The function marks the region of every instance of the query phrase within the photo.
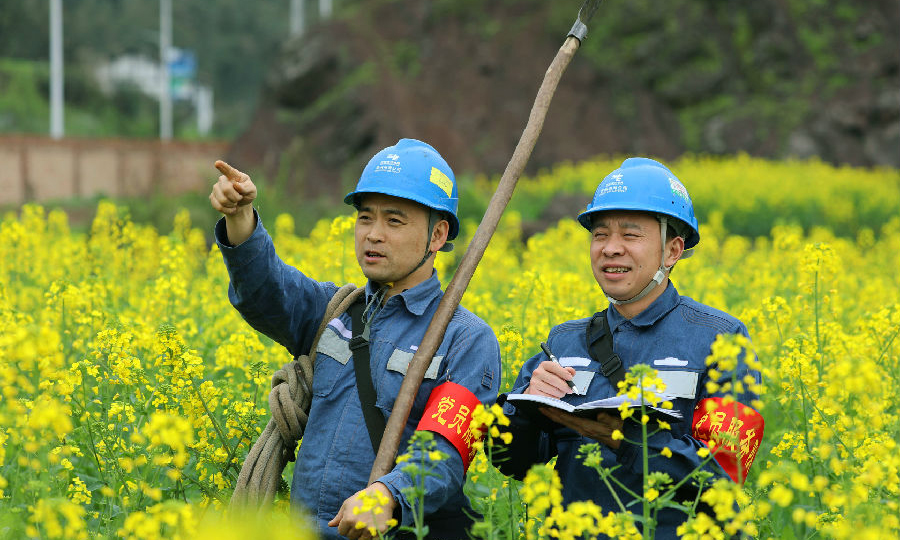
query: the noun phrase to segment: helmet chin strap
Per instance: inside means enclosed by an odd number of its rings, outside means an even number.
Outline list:
[[[404,277],[404,279],[416,271],[435,253],[430,250],[431,237],[433,233],[435,225],[440,221],[441,217],[439,213],[433,210],[429,210],[429,217],[424,254],[422,258],[416,266],[408,273]]]
[[[635,296],[626,300],[619,300],[607,295],[606,296],[611,305],[626,305],[640,300],[646,296],[649,292],[662,283],[671,267],[665,267],[665,263],[667,220],[666,216],[659,216],[660,226],[660,235],[662,242],[660,265],[652,279],[644,288],[644,289]]]

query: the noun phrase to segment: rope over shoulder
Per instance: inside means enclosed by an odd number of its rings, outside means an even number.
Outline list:
[[[341,314],[364,293],[365,288],[358,288],[351,283],[340,288],[329,302],[312,344],[309,354],[298,356],[273,374],[272,387],[268,399],[271,416],[265,428],[246,457],[235,485],[230,504],[232,509],[249,507],[258,508],[271,502],[281,483],[281,475],[288,462],[295,459],[296,446],[306,426],[312,398],[312,382],[317,344],[329,321]]]

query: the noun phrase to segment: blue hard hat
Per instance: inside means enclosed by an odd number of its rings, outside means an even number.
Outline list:
[[[344,203],[357,206],[360,195],[368,193],[384,194],[414,201],[427,207],[444,213],[449,224],[448,240],[454,239],[459,233],[459,222],[457,217],[458,195],[454,174],[449,165],[431,145],[415,139],[401,139],[394,145],[386,148],[375,154],[365,167],[357,184],[356,189],[345,196]]]
[[[695,217],[691,199],[685,187],[669,169],[662,164],[652,159],[635,157],[626,159],[621,166],[605,177],[598,186],[593,197],[586,210],[576,218],[586,229],[591,230],[591,217],[594,213],[612,210],[621,210],[644,211],[663,215],[677,219],[689,229],[683,232],[685,240],[685,249],[692,249],[699,241],[698,221]]]

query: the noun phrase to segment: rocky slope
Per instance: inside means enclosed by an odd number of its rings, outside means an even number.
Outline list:
[[[876,0],[863,3],[765,0],[743,3],[708,0],[604,2],[591,23],[587,40],[563,77],[528,169],[532,171],[566,160],[580,160],[599,154],[643,154],[668,159],[686,152],[725,154],[742,152],[775,158],[817,156],[826,161],[861,166],[900,165],[900,2]],[[232,161],[281,182],[291,192],[336,200],[353,182],[370,154],[404,136],[431,141],[458,172],[501,173],[522,131],[541,78],[574,20],[579,4],[567,2],[450,0],[357,2],[341,8],[337,19],[286,45],[278,67],[272,71],[253,123],[229,151]]]

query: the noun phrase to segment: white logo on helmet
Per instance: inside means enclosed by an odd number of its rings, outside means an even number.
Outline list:
[[[611,192],[616,193],[623,193],[627,192],[628,186],[622,181],[623,175],[620,173],[609,176],[601,182],[601,188],[597,195],[597,196],[601,196]]]
[[[399,155],[391,153],[385,156],[387,158],[379,162],[379,163],[375,168],[375,172],[379,172],[400,173],[402,170],[399,160]]]
[[[686,201],[689,201],[689,196],[687,191],[685,187],[677,180],[671,177],[668,178],[670,185],[673,194],[680,197]]]

